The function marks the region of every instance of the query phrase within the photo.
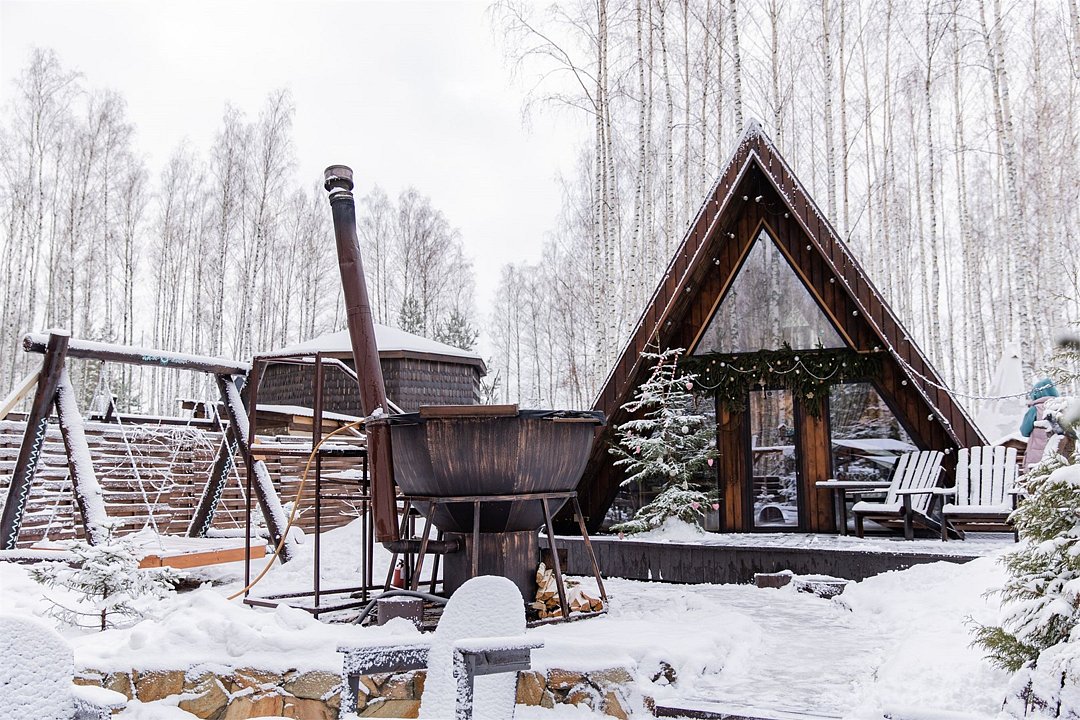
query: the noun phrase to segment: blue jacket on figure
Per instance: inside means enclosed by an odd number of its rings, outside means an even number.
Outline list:
[[[1025,469],[1040,461],[1049,438],[1048,432],[1042,427],[1036,427],[1035,423],[1045,417],[1044,404],[1047,398],[1058,397],[1059,392],[1052,380],[1048,378],[1044,378],[1035,383],[1029,395],[1029,407],[1021,423],[1020,431],[1023,436],[1030,438],[1025,456]]]

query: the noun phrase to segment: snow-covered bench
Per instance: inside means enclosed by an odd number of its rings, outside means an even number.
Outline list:
[[[1016,496],[1013,492],[1018,472],[1017,449],[1000,446],[986,446],[961,449],[958,454],[955,487],[938,491],[948,499],[942,510],[943,519],[941,537],[943,541],[947,540],[947,530],[952,529],[962,538],[962,532],[957,526],[980,526],[987,529],[1007,528],[1009,518],[1016,505]]]
[[[104,720],[112,715],[113,710],[125,707],[126,698],[119,693],[96,686],[80,686],[73,684],[74,666],[72,650],[66,641],[50,627],[32,618],[14,615],[0,615],[0,691],[0,718],[33,718],[37,720]]]
[[[514,583],[502,577],[482,576],[469,580],[457,589],[446,606],[435,631],[429,639],[407,644],[339,647],[344,654],[341,714],[345,718],[354,709],[361,675],[428,669],[419,714],[419,718],[439,718],[508,720],[514,716],[517,672],[530,669],[531,650],[542,647],[543,642],[526,639],[524,605],[520,592]]]

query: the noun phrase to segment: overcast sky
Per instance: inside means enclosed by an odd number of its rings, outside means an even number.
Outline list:
[[[537,259],[544,234],[552,225],[559,206],[558,171],[570,172],[586,128],[578,127],[567,117],[548,114],[522,122],[523,84],[513,79],[491,30],[485,2],[372,2],[356,0],[234,1],[100,1],[0,0],[0,99],[6,99],[33,46],[55,48],[65,68],[83,72],[88,87],[116,89],[123,94],[138,134],[136,142],[154,174],[185,137],[200,151],[209,148],[228,101],[254,118],[272,89],[287,87],[295,99],[296,181],[315,181],[329,163],[352,165],[360,194],[376,182],[393,195],[409,184],[418,187],[459,228],[476,269],[479,312],[486,313],[502,265],[509,261]]]

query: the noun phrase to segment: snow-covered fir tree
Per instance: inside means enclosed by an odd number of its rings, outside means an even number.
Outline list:
[[[698,376],[679,370],[678,361],[684,349],[666,349],[660,353],[644,352],[643,358],[654,365],[648,380],[639,387],[634,398],[622,407],[633,417],[616,428],[616,442],[609,451],[620,458],[613,463],[626,468],[627,474],[622,486],[648,484],[662,488],[656,498],[638,510],[633,519],[613,526],[614,531],[632,533],[645,531],[659,526],[671,516],[698,525],[711,498],[697,480],[706,474],[717,452],[713,425],[702,411],[703,398],[694,392]]]
[[[1058,717],[1057,708],[1080,688],[1080,511],[1080,467],[1073,443],[1078,402],[1075,398],[1059,398],[1046,408],[1051,427],[1057,430],[1042,460],[1021,481],[1029,494],[1011,517],[1023,543],[1002,559],[1010,575],[1000,593],[1005,603],[1001,625],[978,627],[975,641],[988,651],[989,660],[1015,674],[1005,706],[1006,714],[1015,717]]]
[[[53,598],[47,598],[54,604],[50,614],[63,623],[78,627],[97,627],[102,630],[113,627],[126,620],[134,620],[143,617],[142,601],[162,598],[172,592],[180,576],[170,567],[140,569],[138,548],[130,540],[115,536],[111,527],[104,541],[94,545],[75,543],[69,550],[75,557],[75,562],[53,562],[34,569],[31,574],[35,580],[49,587],[67,590],[77,596],[79,607],[71,607]]]

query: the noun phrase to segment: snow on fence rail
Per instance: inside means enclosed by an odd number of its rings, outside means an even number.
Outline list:
[[[201,495],[221,439],[221,433],[190,426],[119,425],[87,422],[85,430],[109,518],[118,524],[119,534],[138,531],[149,523],[151,511],[161,534],[185,534]],[[50,424],[31,491],[20,535],[20,546],[25,547],[45,537],[55,541],[84,535],[68,474],[68,465],[59,428]],[[243,461],[237,458],[236,470],[225,489],[216,511],[214,529],[243,528],[245,503],[242,486],[246,481]],[[0,421],[0,508],[4,503],[25,427],[21,421]],[[264,459],[283,504],[293,501],[307,457],[285,456]],[[357,513],[346,501],[323,499],[323,530],[327,530],[349,523]],[[297,523],[306,533],[314,529],[314,484],[309,480],[303,495]],[[322,458],[323,474],[354,468],[356,459]],[[253,502],[254,518],[258,518],[258,503]]]

